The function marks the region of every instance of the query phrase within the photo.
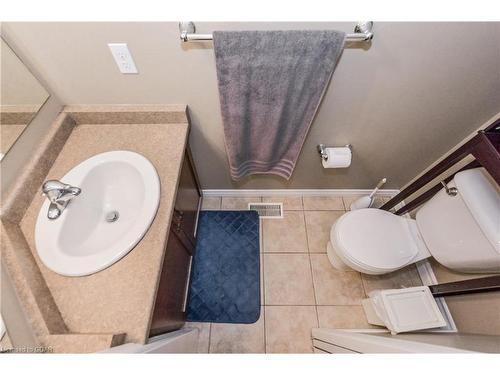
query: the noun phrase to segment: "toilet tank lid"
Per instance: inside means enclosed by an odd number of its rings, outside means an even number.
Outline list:
[[[500,189],[496,182],[487,172],[484,168],[476,168],[467,170],[457,173],[454,177],[454,181],[459,193],[481,230],[491,243],[495,250],[500,254]]]

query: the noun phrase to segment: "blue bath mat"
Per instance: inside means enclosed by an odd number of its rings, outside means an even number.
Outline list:
[[[199,219],[196,250],[193,262],[187,310],[187,320],[197,322],[236,323],[253,323],[258,320],[260,313],[260,261],[259,238],[259,218],[256,211],[201,211]]]

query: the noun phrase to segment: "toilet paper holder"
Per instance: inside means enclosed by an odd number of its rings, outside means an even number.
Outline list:
[[[320,155],[321,159],[325,160],[326,162],[328,159],[328,155],[326,151],[326,149],[329,148],[325,145],[323,144],[318,144],[317,146],[317,150]],[[344,146],[347,147],[352,150],[352,146],[349,144],[348,144]]]

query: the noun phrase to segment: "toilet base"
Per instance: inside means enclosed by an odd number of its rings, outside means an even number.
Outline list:
[[[381,275],[391,273],[408,266],[416,263],[422,260],[430,257],[430,255],[424,253],[420,253],[410,262],[398,268],[390,270],[382,271],[375,271],[371,270],[363,269],[355,265],[352,266],[347,264],[346,263],[333,248],[330,242],[328,242],[327,249],[327,256],[332,266],[336,269],[340,271],[356,271],[364,274],[377,275]]]
[[[330,241],[329,241],[327,245],[327,256],[330,262],[335,269],[342,271],[353,271],[353,269],[343,262],[343,261],[338,255],[333,248],[333,247]]]

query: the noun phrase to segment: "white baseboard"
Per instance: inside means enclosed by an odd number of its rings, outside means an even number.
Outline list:
[[[364,195],[371,193],[372,189],[202,189],[203,196],[247,197],[252,196],[332,196]],[[400,192],[396,189],[380,189],[376,195],[383,196],[393,196]]]

